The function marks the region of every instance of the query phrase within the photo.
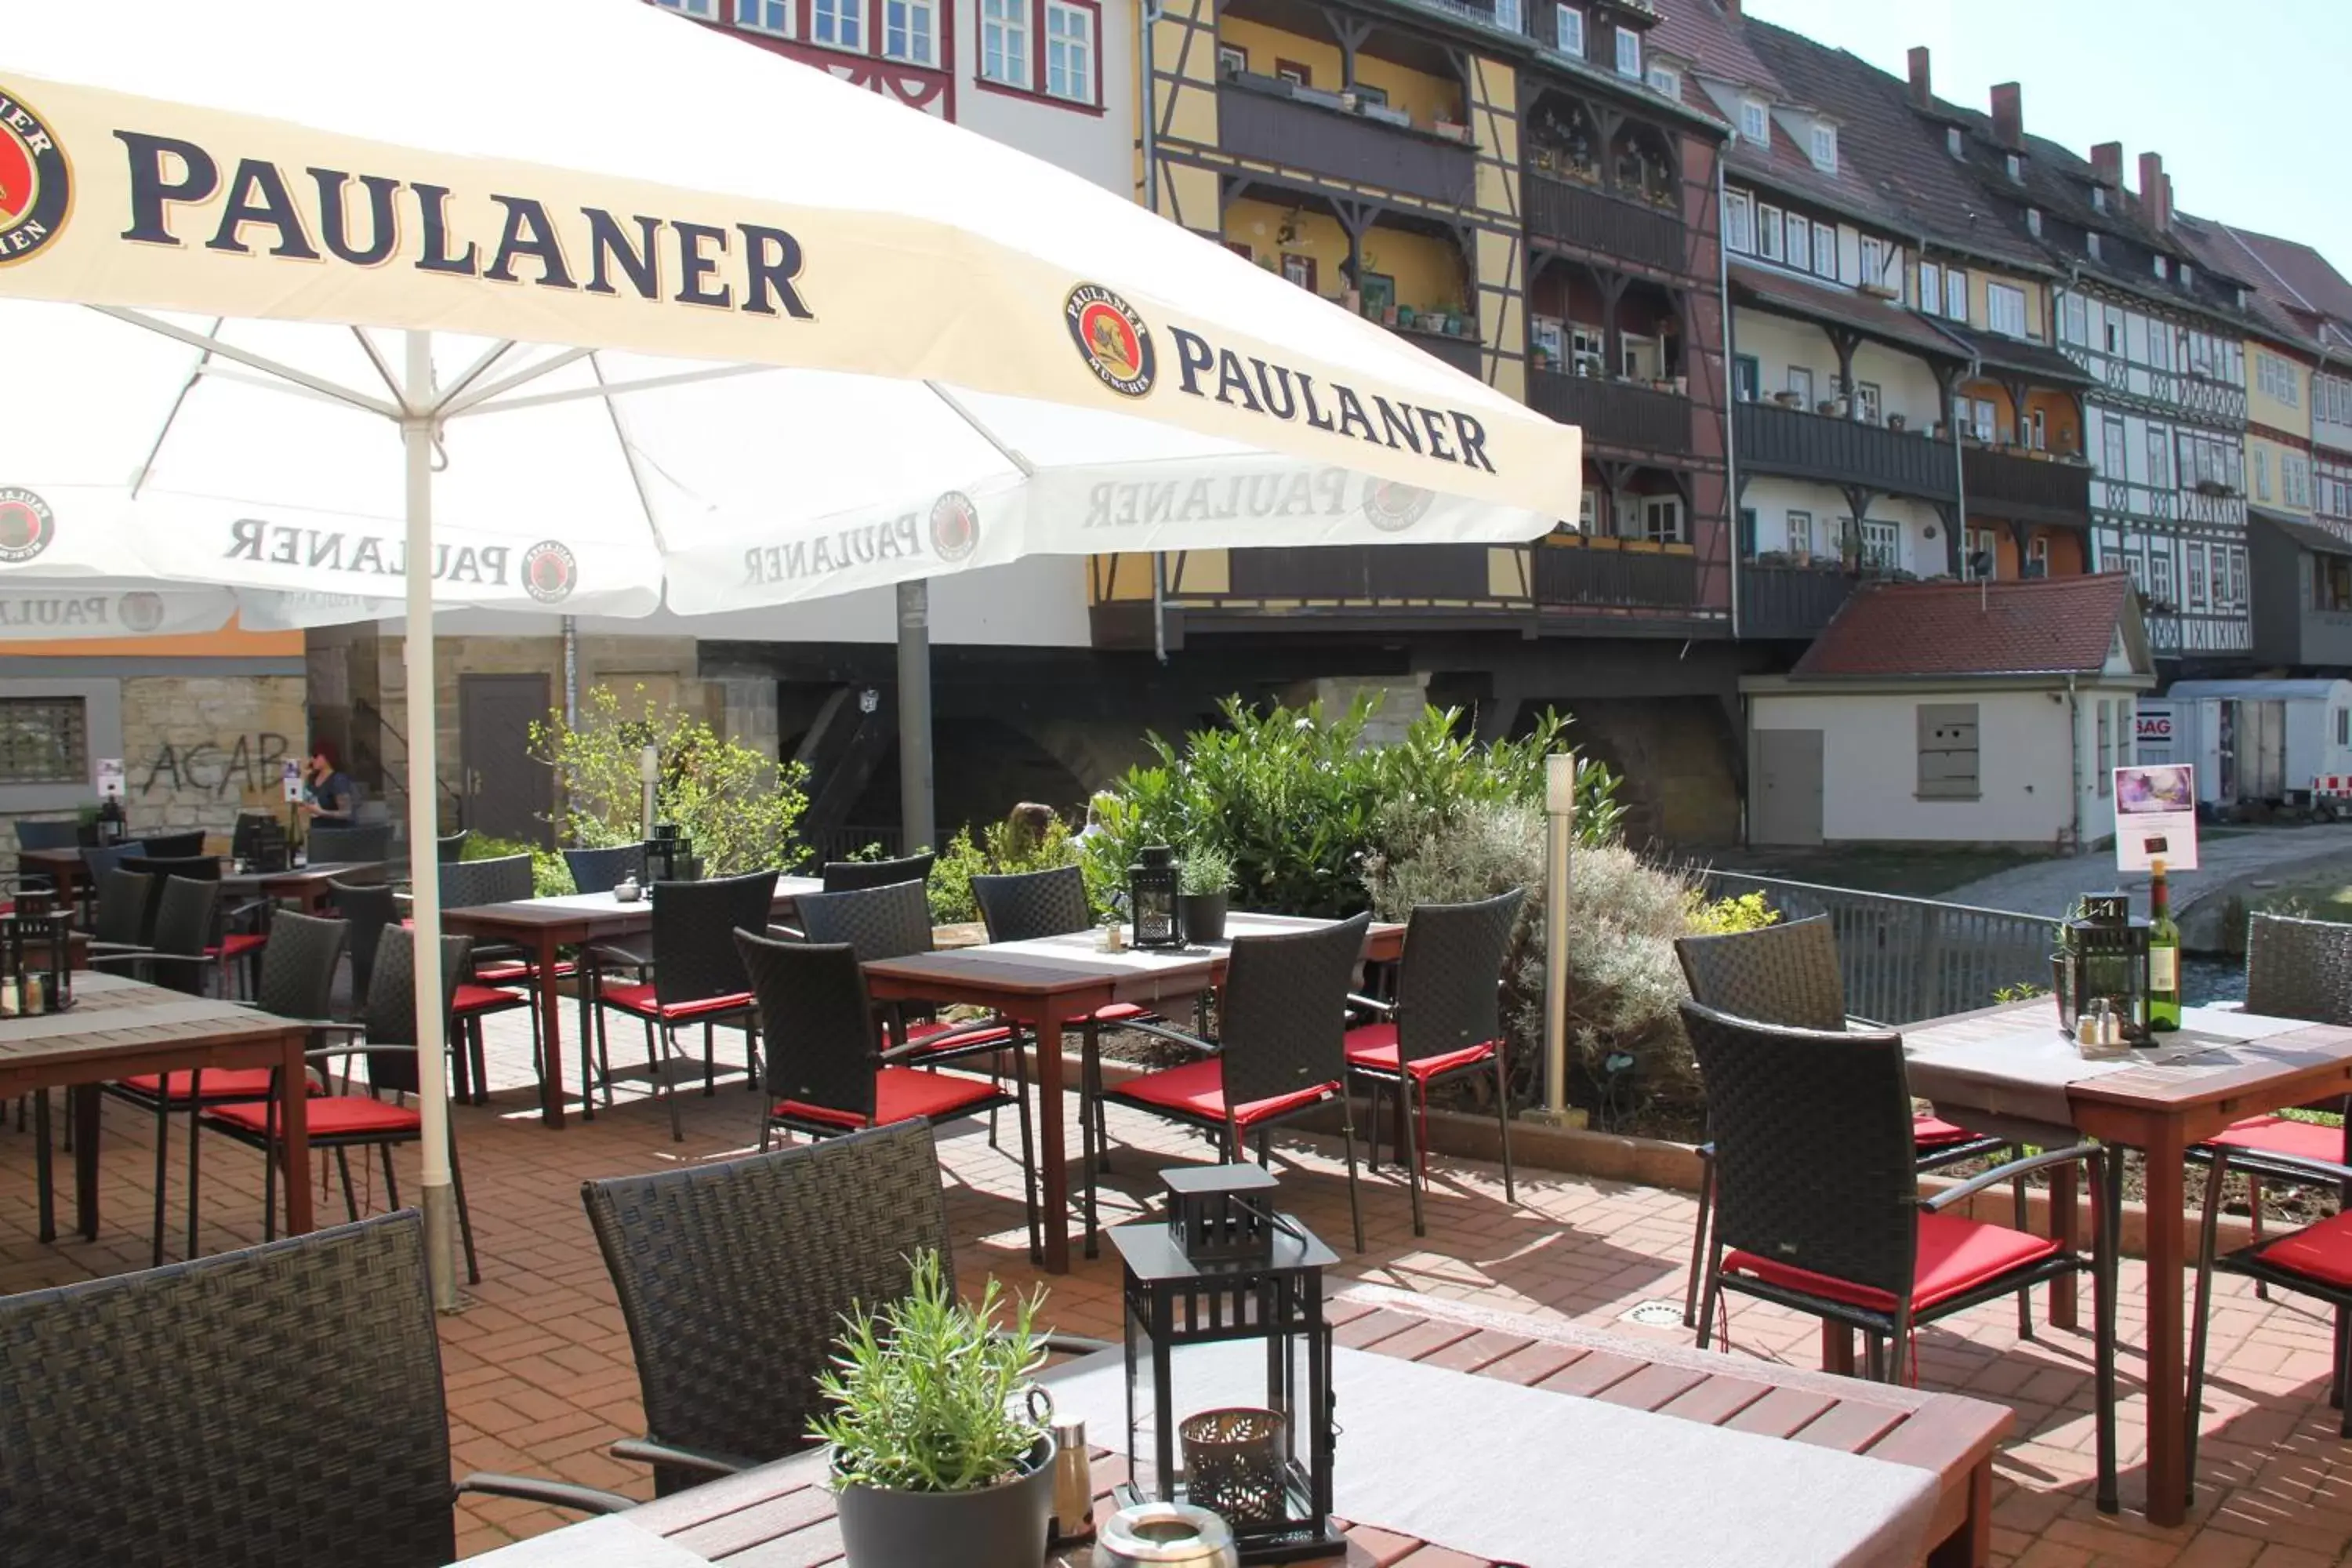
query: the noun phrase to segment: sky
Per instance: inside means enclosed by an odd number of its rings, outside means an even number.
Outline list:
[[[2341,271],[2352,277],[2352,136],[2343,109],[2352,70],[2352,0],[2242,0],[2219,8],[2206,0],[1743,0],[1748,14],[1792,29],[1904,77],[1910,47],[1929,47],[1936,92],[1955,103],[1988,111],[1992,83],[2020,81],[2026,128],[2086,155],[2095,142],[2122,142],[2127,184],[2136,184],[2139,153],[2160,153],[2180,210],[2315,245]]]

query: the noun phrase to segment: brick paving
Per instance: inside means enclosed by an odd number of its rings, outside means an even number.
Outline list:
[[[2105,1520],[2091,1506],[2091,1361],[2088,1336],[2049,1329],[2021,1343],[2012,1310],[1991,1306],[1922,1333],[1920,1383],[2008,1405],[2019,1424],[1997,1466],[1994,1562],[2025,1568],[2177,1563],[2181,1568],[2305,1568],[2352,1563],[2352,1454],[2326,1402],[2330,1326],[2305,1302],[2258,1300],[2240,1281],[2224,1281],[2217,1306],[2197,1506],[2187,1527],[2158,1531],[2133,1511]],[[756,1138],[755,1102],[739,1082],[683,1095],[687,1141],[673,1144],[659,1102],[625,1089],[615,1110],[554,1134],[538,1125],[523,1016],[491,1020],[493,1103],[456,1116],[485,1279],[441,1328],[457,1468],[529,1472],[649,1496],[646,1473],[606,1454],[610,1440],[643,1430],[628,1338],[578,1200],[582,1180],[745,1152]],[[1685,1194],[1547,1173],[1521,1172],[1517,1207],[1504,1204],[1497,1167],[1439,1161],[1426,1239],[1412,1237],[1404,1189],[1392,1172],[1366,1179],[1367,1253],[1347,1254],[1347,1198],[1335,1148],[1292,1139],[1277,1146],[1306,1168],[1285,1172],[1286,1201],[1343,1251],[1343,1275],[1540,1318],[1573,1319],[1633,1335],[1683,1336],[1622,1321],[1641,1302],[1679,1300],[1694,1205]],[[102,1227],[97,1243],[36,1241],[30,1132],[0,1131],[0,1293],[145,1266],[152,1198],[151,1125],[129,1106],[106,1108]],[[1025,1258],[1016,1167],[973,1125],[943,1132],[959,1270],[967,1286],[992,1272],[1022,1289],[1040,1281]],[[205,1143],[203,1245],[208,1252],[259,1239],[260,1163],[249,1151],[215,1138]],[[2137,1262],[2124,1268],[2121,1443],[2127,1511],[2140,1504],[2144,1403],[2137,1392],[2146,1316]],[[1817,1365],[1818,1332],[1811,1321],[1761,1304],[1738,1304],[1729,1319],[1734,1353]],[[1118,1279],[1100,1261],[1050,1284],[1049,1319],[1069,1332],[1115,1333]],[[1161,1157],[1199,1158],[1204,1148],[1167,1125],[1112,1113],[1123,1185],[1146,1192]],[[545,1509],[492,1499],[463,1506],[459,1544],[468,1555],[564,1521]],[[183,1224],[179,1125],[173,1150],[173,1257]],[[382,1175],[353,1161],[364,1201],[383,1207]],[[415,1150],[396,1156],[404,1197],[413,1195]],[[320,1219],[341,1215],[339,1195],[328,1194]],[[615,1065],[633,1051],[615,1035]]]

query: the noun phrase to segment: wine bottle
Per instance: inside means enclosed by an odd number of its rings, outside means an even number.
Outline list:
[[[2180,1027],[2182,1016],[2180,980],[2180,932],[2169,911],[2168,881],[2164,861],[2152,862],[2150,888],[2151,923],[2148,939],[2148,971],[2147,1025],[2152,1031],[2175,1031]]]

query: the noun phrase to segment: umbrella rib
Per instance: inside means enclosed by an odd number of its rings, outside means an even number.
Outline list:
[[[401,389],[398,382],[383,358],[373,340],[362,327],[354,325],[349,329],[395,401],[402,400]]]
[[[694,371],[620,383],[601,383],[593,386],[485,402],[502,389],[493,386],[448,412],[451,416],[460,413],[490,414],[590,399],[609,399],[617,395],[740,375],[772,373],[779,367],[763,364],[724,364]],[[583,350],[570,358],[592,352]]]
[[[89,306],[100,313],[265,373],[268,375],[337,401],[396,420],[401,413],[395,405],[260,354],[253,353],[210,335],[182,327],[131,309],[110,306]]]
[[[573,347],[530,365],[478,389],[467,396],[446,395],[440,402],[436,412],[444,420],[475,410],[480,405],[513,388],[544,377],[589,355],[593,351],[583,347]],[[476,373],[469,371],[467,380]]]
[[[439,398],[445,410],[450,402],[470,386],[517,345],[516,341],[509,340],[498,342],[483,353],[453,383],[442,391]]]
[[[187,398],[206,370],[213,353],[207,349],[200,354],[168,410],[146,455],[132,476],[130,489],[131,499],[137,500]],[[225,324],[226,318],[215,316],[212,331],[217,333]]]
[[[952,394],[938,381],[926,379],[924,384],[945,405],[961,418],[978,435],[995,449],[1026,479],[1034,479],[1036,472],[1035,465],[1023,454],[1002,440]]]
[[[666,555],[667,547],[646,490],[635,451],[622,423],[620,409],[608,394],[604,399],[604,405],[638,500],[646,528],[658,552]],[[592,353],[589,366],[602,389],[605,385],[601,360]]]

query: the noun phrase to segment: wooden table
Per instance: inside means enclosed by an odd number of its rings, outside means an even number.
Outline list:
[[[541,1037],[542,1123],[557,1130],[565,1125],[561,1026],[559,949],[646,934],[653,928],[653,903],[642,899],[625,905],[607,891],[441,910],[443,931],[520,947],[533,964]],[[823,884],[815,878],[783,876],[777,880],[773,909],[779,914],[787,912],[800,895],[820,892]],[[593,1025],[590,986],[577,985],[582,1040],[589,1040]],[[583,1118],[594,1120],[592,1086],[583,1082]]]
[[[200,1068],[271,1068],[280,1069],[279,1120],[283,1138],[287,1233],[302,1234],[313,1226],[312,1198],[307,1171],[306,1029],[298,1024],[226,1001],[194,997],[118,975],[90,974],[76,979],[77,1005],[67,1014],[0,1021],[0,1100],[62,1086],[68,1088],[74,1126],[78,1226],[86,1241],[97,1237],[100,1084],[136,1075]],[[40,1215],[40,1239],[55,1238],[54,1213],[46,1198]]]
[[[333,900],[330,884],[338,881],[357,886],[383,882],[388,862],[380,861],[345,861],[320,863],[272,872],[228,872],[222,878],[225,891],[298,903],[304,914],[318,915]]]
[[[78,889],[84,878],[84,863],[79,847],[50,848],[19,849],[17,855],[19,874],[43,876],[48,879],[57,890],[59,904],[70,908],[76,901]]]
[[[2185,1151],[2246,1117],[2352,1092],[2352,1029],[2313,1025],[2249,1041],[2210,1061],[2140,1062],[2063,1087],[2067,1123],[2074,1132],[2145,1154],[2148,1414],[2147,1512],[2157,1525],[2180,1524],[2189,1502],[2185,1444],[2187,1397],[2183,1334],[2186,1316]],[[1986,1047],[2024,1026],[2045,1026],[2051,1041],[2059,1040],[2054,1004],[2046,998],[1930,1021],[1906,1030],[1912,1088],[1949,1121],[1999,1133],[2048,1121],[2052,1089],[1990,1066],[1958,1067],[1971,1043]],[[2071,1245],[2076,1223],[2072,1190],[2053,1188],[2053,1229]],[[2190,1008],[2183,1027],[2221,1026],[2231,1010]]]
[[[908,1000],[987,1008],[1025,1027],[1040,1044],[1037,1050],[1045,1268],[1055,1274],[1069,1271],[1069,1188],[1063,1098],[1066,1085],[1059,1043],[1066,1025],[1120,1002],[1158,1009],[1161,1004],[1192,1000],[1222,984],[1231,942],[1165,952],[1101,952],[1095,931],[869,963],[863,967],[877,1001]],[[1237,913],[1228,918],[1228,938],[1315,929],[1328,921]],[[1375,924],[1367,937],[1366,957],[1376,962],[1392,961],[1402,952],[1403,926]]]
[[[1340,1343],[1473,1376],[1494,1378],[1786,1441],[1824,1447],[1926,1470],[1936,1477],[1937,1500],[1926,1537],[1927,1568],[1983,1568],[1989,1558],[1991,1457],[2014,1418],[2007,1408],[1958,1396],[1874,1384],[1646,1339],[1635,1340],[1569,1325],[1539,1324],[1372,1287],[1356,1287],[1331,1303]],[[814,1567],[840,1561],[839,1537],[821,1452],[811,1452],[642,1506],[617,1518],[692,1562]],[[1349,1568],[1489,1568],[1488,1561],[1384,1529],[1372,1521],[1350,1526]],[[1560,1507],[1574,1508],[1573,1457],[1530,1454],[1526,1476],[1464,1478],[1465,1486],[1560,1486]],[[1111,1511],[1110,1490],[1127,1478],[1124,1460],[1097,1448],[1093,1467],[1098,1521]],[[577,1568],[601,1568],[628,1561],[622,1534],[614,1556],[581,1553]],[[1671,1488],[1703,1484],[1704,1477],[1661,1475],[1661,1506],[1671,1506]],[[1088,1548],[1050,1555],[1049,1568],[1086,1568]],[[1429,1463],[1444,1463],[1443,1444],[1432,1447]]]

